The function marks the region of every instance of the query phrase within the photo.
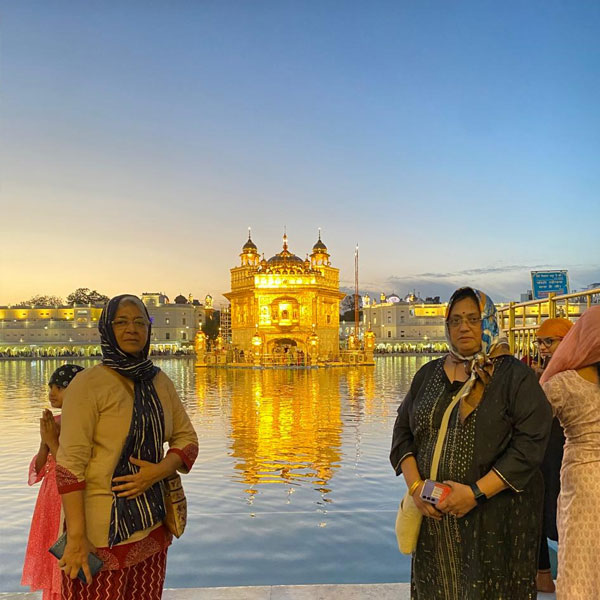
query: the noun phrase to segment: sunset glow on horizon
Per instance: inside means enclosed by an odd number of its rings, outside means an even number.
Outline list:
[[[65,296],[81,286],[106,294],[164,292],[168,297],[211,294],[220,305],[251,225],[253,240],[267,259],[280,251],[285,226],[291,251],[304,259],[321,231],[344,290],[353,288],[355,245],[360,244],[360,291],[406,294],[412,290],[446,300],[454,288],[467,283],[485,290],[497,301],[514,300],[531,287],[531,270],[568,269],[573,291],[600,281],[599,129],[600,4],[481,2],[377,3],[206,2],[178,4],[177,9],[141,1],[87,5],[58,0],[45,3],[0,3],[2,99],[0,130],[1,221],[0,305],[14,304],[38,294]]]

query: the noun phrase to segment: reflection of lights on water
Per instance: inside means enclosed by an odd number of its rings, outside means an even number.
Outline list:
[[[320,522],[318,525],[319,528],[323,528],[327,526],[327,523],[325,522]]]
[[[284,484],[285,495],[281,498],[286,505],[292,504],[292,495],[298,487],[308,486],[317,496],[320,505],[332,503],[331,479],[343,463],[342,445],[343,423],[354,420],[357,426],[364,421],[368,406],[373,407],[374,386],[369,380],[374,376],[371,370],[356,372],[352,370],[334,371],[238,370],[234,371],[214,370],[196,373],[196,386],[197,408],[208,425],[215,426],[221,418],[227,423],[230,444],[227,453],[233,461],[233,479],[241,483],[246,506],[252,507],[262,485]],[[218,406],[211,405],[205,398],[215,394],[222,399]],[[261,498],[262,502],[268,502],[268,494]],[[342,398],[347,398],[348,404],[342,405]],[[359,455],[355,455],[353,462],[358,463]]]

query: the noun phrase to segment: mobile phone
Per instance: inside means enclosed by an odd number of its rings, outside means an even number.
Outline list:
[[[60,560],[64,553],[66,546],[66,532],[64,532],[48,551]],[[94,554],[90,552],[88,555],[88,564],[93,578],[103,565],[103,561]],[[87,583],[87,581],[83,569],[80,568],[77,576],[83,583]]]
[[[419,497],[424,501],[436,505],[447,497],[451,491],[451,487],[445,484],[428,479],[426,479]]]

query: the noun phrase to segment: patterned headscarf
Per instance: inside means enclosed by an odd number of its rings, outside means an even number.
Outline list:
[[[49,386],[54,385],[64,388],[68,386],[78,372],[84,370],[84,367],[72,364],[64,364],[55,370],[51,376],[48,383]]]
[[[449,301],[446,312],[446,336],[450,349],[450,355],[455,362],[464,362],[466,371],[470,376],[460,393],[460,417],[462,422],[474,411],[481,401],[483,394],[493,375],[495,359],[502,356],[511,354],[507,340],[501,334],[497,319],[495,304],[488,295],[481,291],[473,288],[463,287],[455,291]],[[458,297],[465,297],[465,292],[469,292],[470,297],[474,297],[479,307],[481,319],[481,349],[476,353],[469,356],[462,356],[452,344],[449,328],[448,321],[451,310]]]
[[[120,295],[111,299],[103,309],[99,322],[99,328],[104,365],[134,382],[134,398],[132,418],[128,435],[112,477],[135,474],[140,468],[130,463],[129,458],[133,456],[141,460],[157,463],[162,459],[164,434],[164,415],[161,403],[153,383],[153,379],[159,371],[148,358],[151,330],[150,319],[145,307],[137,297],[132,295]],[[165,509],[161,482],[157,482],[136,498],[130,499],[113,495],[109,533],[109,547],[128,539],[134,532],[145,529],[163,520],[165,516]],[[125,352],[118,346],[112,325],[121,301],[128,298],[143,309],[148,323],[148,338],[140,356],[134,356]]]

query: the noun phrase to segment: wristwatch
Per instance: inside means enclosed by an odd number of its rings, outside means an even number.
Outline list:
[[[478,505],[484,504],[487,500],[488,499],[486,495],[482,492],[476,483],[471,483],[470,487],[473,492],[476,501]]]

